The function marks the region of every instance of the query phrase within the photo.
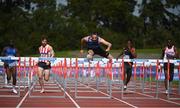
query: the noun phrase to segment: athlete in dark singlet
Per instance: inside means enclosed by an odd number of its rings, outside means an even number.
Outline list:
[[[107,52],[110,50],[110,49],[112,45],[112,44],[108,42],[102,38],[100,37],[95,33],[91,34],[93,35],[87,36],[81,39],[81,51],[79,52],[83,53],[84,51],[83,52],[83,47],[84,41],[87,45],[88,54],[87,56],[88,60],[92,60],[94,55],[96,54],[103,57],[110,59],[110,60],[113,59],[113,56]],[[100,44],[106,45],[107,47],[107,49],[106,50],[102,49]]]
[[[133,59],[137,57],[137,55],[135,51],[135,48],[134,48],[131,40],[128,40],[127,45],[123,50],[122,53],[119,54],[117,58],[117,59],[121,56],[123,56],[123,59]],[[133,62],[124,62],[124,90],[128,89],[127,88],[127,84],[129,83],[132,73],[132,68]]]

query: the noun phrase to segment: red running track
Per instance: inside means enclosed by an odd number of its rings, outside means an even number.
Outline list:
[[[78,99],[74,97],[74,86],[68,86],[67,89],[66,94],[66,98],[42,98],[35,98],[29,97],[28,93],[29,93],[27,88],[25,91],[21,92],[21,97],[13,97],[9,98],[5,97],[0,97],[0,107],[59,107],[57,108],[62,107],[62,108],[69,107],[82,107],[80,108],[87,107],[105,107],[109,108],[125,107],[135,107],[133,108],[142,107],[140,108],[147,107],[170,107],[175,108],[175,107],[179,108],[180,106],[180,100],[167,100],[167,98],[165,94],[164,93],[160,93],[158,99],[152,98],[150,100],[150,97],[156,95],[154,94],[148,93],[150,94],[145,94],[141,93],[141,91],[137,89],[135,92],[129,92],[124,94],[124,96],[129,97],[127,96],[136,97],[146,97],[146,99],[121,99],[121,91],[113,92],[112,95],[112,99]],[[100,89],[100,91],[95,93],[92,91],[95,91],[95,86],[91,86],[87,87],[87,85],[84,85],[84,88],[79,88],[78,91],[78,95],[85,96],[108,96],[105,89]],[[41,94],[38,92],[34,92],[33,95],[39,95],[46,96],[53,95],[58,96],[56,95],[61,95],[63,94],[52,92],[47,92],[43,94]],[[8,94],[8,93],[12,95],[10,92],[11,91],[3,91],[5,92],[1,92],[0,95],[4,94]],[[174,95],[179,98],[180,98],[180,95],[176,94]],[[86,91],[87,92],[82,92],[82,91]],[[81,87],[83,87],[82,84]],[[148,98],[149,96],[149,100]]]

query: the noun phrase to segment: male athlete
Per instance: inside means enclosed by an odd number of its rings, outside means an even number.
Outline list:
[[[167,44],[163,50],[162,51],[162,58],[165,60],[172,60],[176,58],[178,58],[178,53],[176,48],[173,44],[171,40],[169,40],[168,39]],[[165,87],[166,90],[165,93],[168,94],[168,90],[167,86],[168,80],[170,84],[171,81],[173,81],[174,73],[174,63],[169,63],[169,80],[168,79],[168,64],[166,61],[164,64],[164,65],[165,81],[164,79]]]
[[[112,44],[108,42],[102,38],[97,35],[97,33],[94,33],[89,36],[83,37],[81,40],[81,51],[79,52],[83,53],[84,52],[83,49],[83,44],[85,43],[87,44],[87,48],[88,52],[87,57],[88,60],[93,60],[93,56],[96,54],[103,57],[107,58],[111,60],[113,59],[113,56],[111,54],[110,55],[108,51],[111,49]],[[106,45],[107,46],[106,50],[102,49],[100,44]]]
[[[137,55],[135,51],[135,49],[132,43],[132,40],[128,40],[127,42],[127,46],[124,48],[122,53],[119,54],[121,55],[118,55],[117,59],[121,56],[123,56],[123,59],[133,59],[137,57]],[[127,88],[127,84],[129,83],[132,73],[132,68],[133,62],[126,62],[125,60],[124,65],[124,90],[128,89]]]
[[[38,63],[38,73],[39,81],[41,88],[40,94],[41,93],[45,92],[44,91],[44,86],[43,77],[45,81],[48,81],[49,80],[51,65],[50,61],[46,60],[40,60]],[[53,48],[49,45],[46,38],[42,38],[41,45],[39,48],[40,57],[54,57],[54,52]]]
[[[16,61],[14,60],[1,60],[5,63],[4,64],[5,71],[7,75],[7,81],[9,85],[10,83],[11,77],[11,75],[13,79],[13,83],[12,83],[13,85],[12,92],[16,94],[17,94],[17,92],[15,88],[16,84],[16,74],[17,76],[16,67]],[[14,57],[18,56],[18,52],[14,45],[12,40],[11,40],[8,46],[4,48],[2,52],[2,56],[9,57]]]

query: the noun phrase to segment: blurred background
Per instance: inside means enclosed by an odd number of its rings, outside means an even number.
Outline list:
[[[76,56],[77,52],[80,48],[80,39],[83,37],[88,35],[92,32],[97,32],[102,37],[113,44],[112,49],[113,54],[119,53],[126,43],[127,39],[131,39],[134,41],[135,45],[139,52],[143,52],[145,55],[149,52],[153,52],[149,56],[151,59],[151,55],[159,58],[161,50],[166,43],[167,39],[172,39],[177,48],[180,48],[180,0],[0,0],[0,52],[3,48],[10,40],[14,40],[15,45],[18,49],[21,56],[27,56],[34,55],[38,54],[38,48],[41,43],[41,37],[44,33],[48,38],[49,42],[53,47],[58,56]],[[147,50],[140,50],[145,49]]]

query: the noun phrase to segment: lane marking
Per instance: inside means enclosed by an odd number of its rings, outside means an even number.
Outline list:
[[[57,83],[65,93],[70,99],[76,107],[76,108],[80,108],[80,107],[74,99],[69,95],[59,83]]]
[[[126,104],[134,108],[138,108],[138,107],[131,104],[122,100],[117,98],[113,96],[111,96],[112,98],[116,100]],[[101,91],[99,91],[100,93],[106,95],[106,96],[110,96],[110,95]],[[82,82],[83,85],[87,87],[97,91],[97,90],[93,88],[83,84]]]
[[[20,107],[30,92],[33,88],[35,84],[29,89],[31,90],[28,90],[28,91],[19,103],[16,107],[16,108],[20,108]]]
[[[168,100],[158,97],[158,99],[166,102],[178,105],[180,105],[180,103],[178,103]],[[152,98],[153,96],[146,94],[144,94],[142,93],[129,90],[130,91],[136,93],[140,95],[146,96]],[[116,86],[115,88],[117,88]],[[153,90],[155,90],[154,88]]]

